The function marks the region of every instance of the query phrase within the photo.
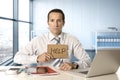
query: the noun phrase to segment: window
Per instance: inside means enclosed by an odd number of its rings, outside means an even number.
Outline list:
[[[29,21],[29,0],[19,0],[19,20],[22,20],[30,22]]]
[[[13,42],[13,21],[1,20],[0,18],[0,63],[4,62],[5,61],[13,56],[13,44],[12,46]]]
[[[0,65],[9,65],[13,62],[13,58],[17,51],[23,47],[24,47],[27,42],[29,41],[30,37],[30,29],[32,21],[31,23],[30,20],[30,11],[31,7],[30,6],[30,2],[33,2],[30,0],[0,0],[0,12],[1,10],[0,15]]]
[[[28,43],[29,39],[29,25],[30,24],[26,23],[19,22],[19,49],[23,48],[25,45],[26,44]]]
[[[29,0],[19,0],[19,9],[18,13],[19,11],[19,16],[18,17],[21,22],[18,23],[18,28],[19,26],[18,31],[19,29],[18,33],[19,31],[18,35],[19,33],[19,39],[18,37],[19,41],[18,39],[19,45],[19,49],[20,49],[26,45],[27,42],[28,44],[29,38],[29,32],[30,28],[29,25],[30,27],[29,22]]]
[[[0,0],[0,16],[4,17],[13,18],[13,0]],[[8,13],[9,13],[9,14],[8,15]]]

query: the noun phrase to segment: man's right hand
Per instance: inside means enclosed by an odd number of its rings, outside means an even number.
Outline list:
[[[49,61],[53,59],[53,56],[49,54],[46,52],[42,54],[37,57],[37,62],[45,62]]]

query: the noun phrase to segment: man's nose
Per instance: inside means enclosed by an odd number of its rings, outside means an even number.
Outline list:
[[[58,27],[58,22],[56,20],[54,24],[55,24],[55,27]]]

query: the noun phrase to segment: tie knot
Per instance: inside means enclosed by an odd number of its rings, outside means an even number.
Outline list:
[[[57,43],[55,44],[60,44],[60,37],[55,37],[54,40],[56,40]]]

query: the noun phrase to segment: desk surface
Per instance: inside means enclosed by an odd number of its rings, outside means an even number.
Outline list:
[[[16,75],[9,75],[5,73],[5,72],[0,70],[0,77],[1,75],[0,80],[120,80],[120,67],[116,74],[112,74],[100,76],[96,77],[88,78],[83,77],[80,73],[74,73],[67,71],[62,71],[54,69],[60,73],[61,74],[56,75],[48,76],[32,75],[29,75],[24,72],[21,73]],[[7,70],[8,66],[7,68],[5,67],[3,67],[6,68]]]

